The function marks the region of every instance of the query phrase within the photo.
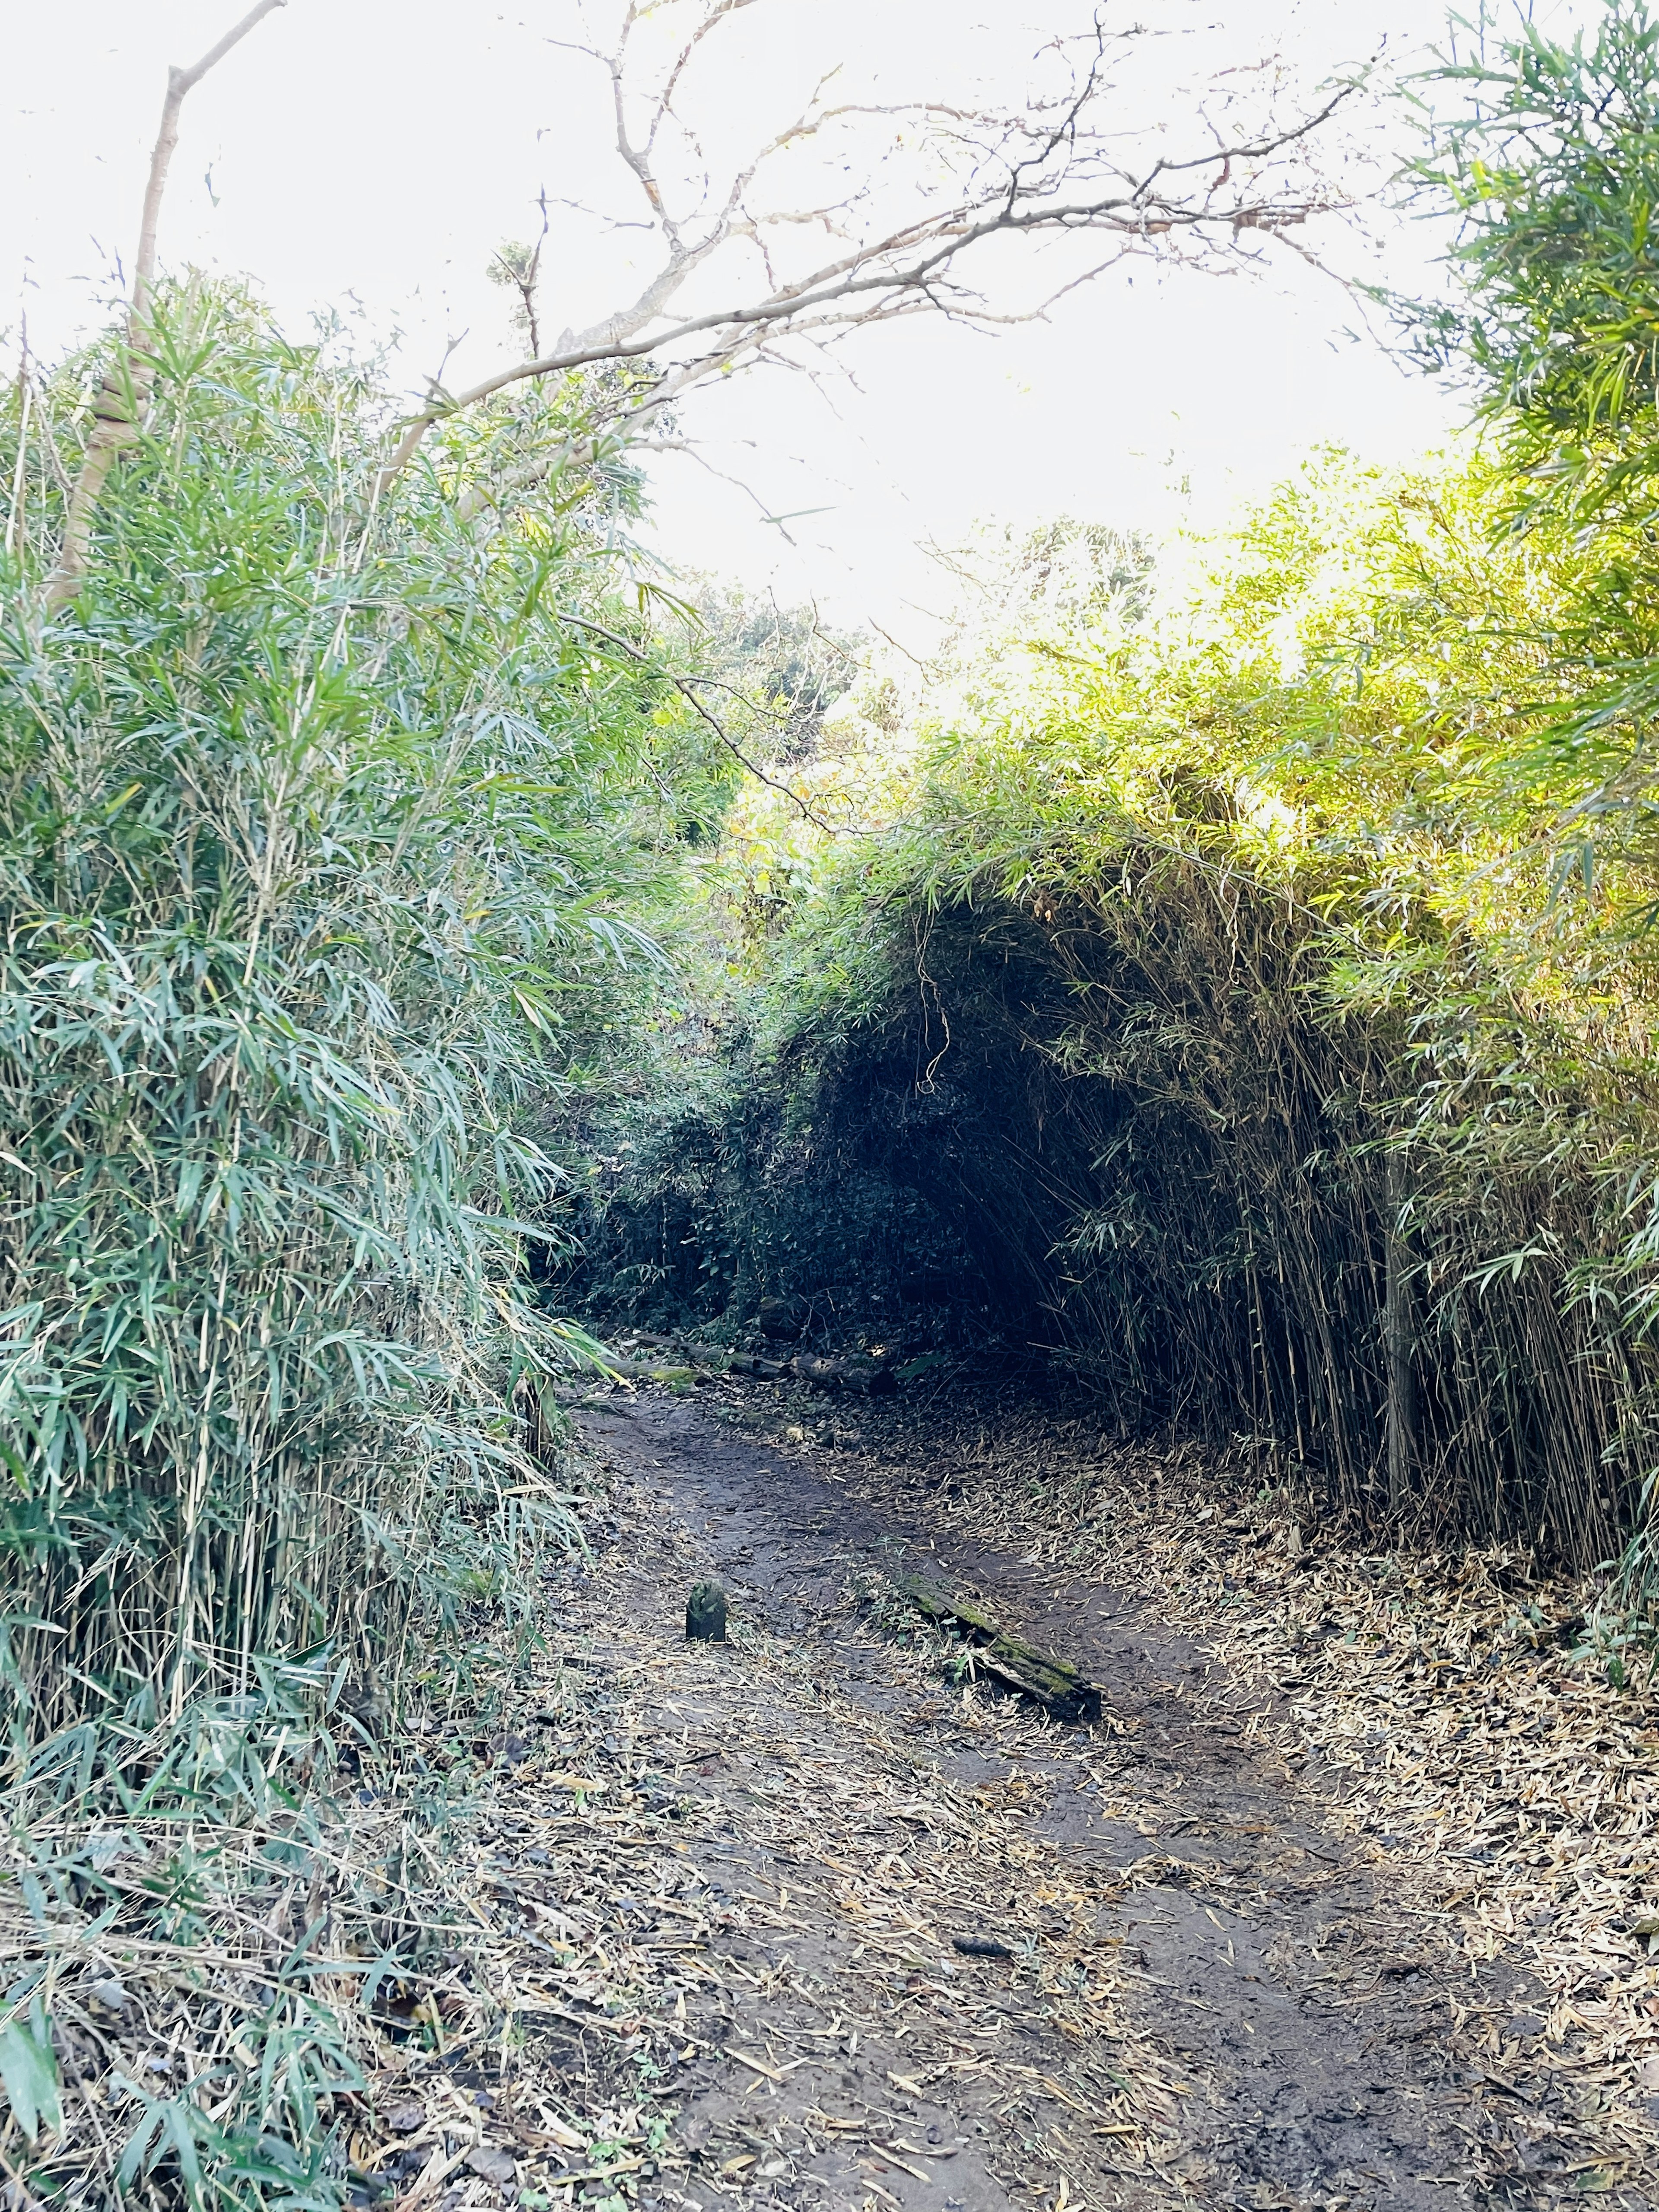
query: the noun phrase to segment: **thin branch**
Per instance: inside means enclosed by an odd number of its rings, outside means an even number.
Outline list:
[[[993,236],[1042,239],[1085,230],[1108,234],[1114,245],[1091,273],[1129,251],[1179,255],[1190,238],[1207,253],[1241,252],[1247,231],[1276,237],[1350,202],[1310,186],[1296,194],[1258,182],[1261,165],[1300,149],[1356,90],[1351,82],[1291,126],[1244,131],[1229,143],[1200,111],[1195,119],[1212,143],[1189,157],[1158,156],[1138,173],[1120,164],[1091,114],[1106,94],[1109,53],[1133,44],[1133,33],[1112,40],[1097,13],[1086,39],[1087,52],[1060,96],[999,114],[930,100],[821,105],[828,78],[816,87],[803,112],[737,164],[723,200],[695,216],[670,205],[655,154],[673,107],[692,57],[752,0],[702,0],[638,128],[630,124],[628,89],[633,34],[651,8],[629,0],[617,45],[610,53],[580,47],[605,70],[613,112],[615,152],[643,194],[664,248],[664,260],[629,305],[584,331],[566,330],[555,347],[449,395],[432,394],[409,419],[376,479],[376,496],[388,493],[434,424],[523,381],[564,374],[601,363],[644,360],[708,340],[643,398],[628,394],[619,411],[633,421],[660,412],[668,391],[681,392],[764,351],[778,338],[825,337],[923,312],[985,325],[1007,319],[963,284],[957,271]],[[760,170],[775,156],[830,129],[902,115],[944,136],[971,167],[956,204],[933,207],[881,235],[860,235],[853,211],[873,198],[873,177],[833,206],[754,213],[748,202]],[[669,319],[674,299],[714,255],[740,240],[758,254],[763,276],[761,296]],[[821,227],[844,246],[811,272],[783,282],[772,260],[772,237],[805,226]]]
[[[647,143],[648,147],[653,147],[662,122],[672,113],[674,99],[680,81],[698,48],[732,15],[754,3],[756,0],[714,0],[702,19],[692,32],[672,68],[658,99],[657,110]]]
[[[830,836],[839,833],[820,816],[792,787],[773,778],[746,755],[696,694],[695,679],[685,678],[668,669],[624,636],[593,621],[565,611],[564,619],[602,639],[674,686],[726,750],[750,775],[788,799],[803,817]],[[707,680],[721,689],[732,689],[711,678]]]
[[[149,324],[157,258],[160,215],[170,166],[178,143],[181,107],[186,94],[264,19],[288,0],[258,0],[246,15],[190,68],[172,67],[151,159],[141,215],[139,240],[125,339],[93,404],[94,424],[68,508],[58,562],[46,586],[46,605],[50,612],[76,598],[88,568],[92,523],[102,488],[118,451],[136,441],[154,381],[155,366]]]
[[[865,313],[835,319],[848,325],[890,319],[906,307],[943,313],[948,303],[940,284],[965,252],[995,234],[1030,235],[1039,230],[1115,229],[1127,251],[1183,231],[1255,229],[1272,235],[1335,209],[1337,203],[1310,202],[1297,208],[1244,206],[1221,211],[1175,208],[1137,211],[1133,194],[1107,202],[997,216],[961,228],[908,268],[868,267],[894,246],[858,255],[852,272],[826,273],[758,301],[718,309],[641,337],[605,338],[507,368],[412,417],[377,481],[381,496],[397,482],[433,426],[516,384],[604,362],[642,359],[693,337],[721,331],[730,341],[702,357],[703,373],[712,373],[741,349],[744,336],[828,327],[819,310],[863,299],[870,303]]]

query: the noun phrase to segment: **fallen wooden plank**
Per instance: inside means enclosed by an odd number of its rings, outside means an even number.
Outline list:
[[[912,1573],[897,1578],[895,1585],[902,1595],[927,1618],[942,1626],[953,1626],[963,1632],[975,1646],[976,1662],[987,1673],[1030,1696],[1062,1722],[1095,1722],[1102,1717],[1101,1692],[1079,1669],[1007,1632],[975,1601],[961,1597],[921,1576]]]
[[[704,1380],[704,1370],[689,1363],[670,1364],[662,1360],[650,1360],[616,1353],[608,1358],[607,1364],[611,1373],[626,1380],[642,1381],[682,1386]]]
[[[635,1346],[657,1346],[664,1352],[678,1355],[678,1361],[638,1356],[635,1352],[617,1351],[612,1364],[617,1372],[639,1379],[658,1379],[665,1374],[682,1374],[690,1366],[718,1375],[730,1371],[748,1374],[762,1379],[776,1380],[790,1371],[788,1363],[751,1353],[737,1352],[642,1331],[630,1332],[629,1343]]]

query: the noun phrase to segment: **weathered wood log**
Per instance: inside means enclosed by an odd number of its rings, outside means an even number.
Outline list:
[[[730,1363],[732,1356],[725,1348],[678,1340],[672,1347],[678,1356],[690,1364],[717,1372],[724,1372]]]
[[[1061,1722],[1097,1722],[1102,1715],[1101,1692],[1078,1668],[1007,1632],[979,1606],[914,1573],[896,1578],[896,1588],[919,1612],[939,1625],[957,1626],[974,1645],[976,1662],[988,1674],[1034,1698]]]
[[[679,1366],[691,1365],[724,1372],[732,1356],[724,1349],[641,1331],[629,1332],[629,1346],[657,1347],[659,1354],[672,1354],[671,1358],[618,1348],[612,1361],[622,1371],[659,1370],[665,1365]]]
[[[660,1361],[643,1360],[615,1355],[607,1362],[613,1372],[627,1380],[652,1382],[673,1386],[696,1382],[706,1379],[705,1372],[689,1364],[669,1364]]]
[[[795,1375],[811,1387],[818,1389],[845,1389],[872,1396],[889,1395],[897,1389],[890,1368],[867,1355],[855,1354],[839,1356],[799,1353],[791,1364]]]
[[[730,1371],[742,1373],[769,1381],[776,1381],[789,1371],[788,1363],[771,1359],[761,1355],[747,1353],[732,1353],[728,1363]]]

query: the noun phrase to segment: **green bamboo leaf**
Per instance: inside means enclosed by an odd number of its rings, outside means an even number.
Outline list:
[[[42,2126],[56,2131],[63,2126],[57,2062],[52,2038],[52,2021],[36,1996],[27,2020],[15,2020],[0,2033],[0,2075],[15,2118],[32,2143],[37,2140]]]

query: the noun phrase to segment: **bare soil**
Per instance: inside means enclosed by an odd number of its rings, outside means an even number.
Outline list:
[[[615,1478],[618,1539],[559,1623],[565,1641],[626,1692],[612,1748],[628,1775],[673,1808],[672,1879],[640,1903],[657,1960],[676,1952],[675,2055],[655,2093],[679,2109],[672,2136],[634,2185],[645,2205],[713,2207],[741,2197],[810,2207],[1203,2206],[1355,2208],[1555,2203],[1589,2190],[1631,2206],[1652,2203],[1627,2169],[1582,2154],[1582,2115],[1548,2064],[1536,1985],[1507,1953],[1471,1962],[1453,1953],[1443,1922],[1374,1841],[1343,1831],[1339,1769],[1285,1765],[1271,1729],[1274,1694],[1243,1682],[1146,1599],[940,1522],[925,1510],[927,1436],[912,1438],[908,1483],[879,1460],[783,1434],[765,1393],[723,1387],[725,1407],[652,1391],[578,1419]],[[1104,1693],[1099,1725],[1065,1729],[984,1682],[953,1679],[949,1653],[881,1592],[901,1565],[978,1594],[1011,1626],[1083,1668]],[[726,1589],[735,1624],[729,1644],[687,1644],[682,1625],[689,1586],[710,1576]]]

